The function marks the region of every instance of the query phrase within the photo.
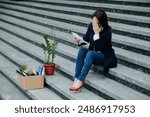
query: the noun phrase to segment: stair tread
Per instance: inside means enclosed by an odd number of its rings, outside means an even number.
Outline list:
[[[84,34],[86,30],[86,28],[84,27],[71,24],[61,22],[53,20],[51,20],[43,18],[36,16],[29,15],[24,13],[21,13],[13,11],[7,11],[7,13],[12,14],[16,16],[18,16],[22,17],[26,19],[32,19],[32,21],[39,21],[39,23],[43,23],[48,25],[49,24],[53,26],[57,26],[58,27],[59,25],[60,29],[62,27],[68,30],[68,29],[74,31],[81,33],[82,32]],[[150,42],[148,41],[143,40],[135,38],[128,37],[116,34],[111,35],[113,36],[112,40],[114,41],[112,42],[115,42],[127,45],[127,46],[131,45],[129,46],[134,46],[134,47],[146,50],[146,51],[150,51]],[[8,18],[9,20],[9,17]]]
[[[90,100],[92,99],[93,100],[104,100],[104,99],[100,97],[88,90],[84,88],[82,88],[82,93],[80,93],[69,91],[69,87],[71,86],[73,81],[72,81],[65,77],[55,72],[56,73],[52,76],[46,76],[46,79],[47,83],[50,83],[48,84],[54,87],[57,87],[58,90],[64,94],[65,94],[72,99],[76,99],[81,100],[85,99],[87,100],[91,99]]]
[[[148,56],[143,55],[133,52],[119,48],[115,47],[113,47],[115,50],[116,56],[121,59],[127,61],[131,62],[134,61],[132,62],[142,66],[150,69],[150,63],[149,65],[150,61],[150,57]]]
[[[14,66],[12,63],[7,60],[6,59],[6,58],[1,55],[1,52],[0,54],[0,63],[1,67],[0,65],[0,70],[4,68],[9,68],[9,67],[13,68]]]
[[[4,76],[0,74],[0,89],[1,95],[2,95],[4,99],[9,100],[27,100],[29,99],[18,90],[20,89],[18,89],[14,86],[13,85],[13,84],[8,81]]]
[[[110,0],[113,1],[121,1],[134,2],[139,2],[144,3],[142,2],[146,3],[150,3],[150,1],[146,0]]]
[[[7,100],[28,100],[28,98],[21,92],[20,91],[20,90],[15,87],[7,78],[0,73],[0,93],[3,98]],[[7,69],[12,68],[13,70],[14,66],[14,65],[3,57],[3,56],[0,55],[0,66],[1,64],[0,70],[1,72],[1,69]]]
[[[30,11],[31,14],[31,12],[36,13],[45,14],[47,16],[52,16],[56,18],[61,18],[66,20],[70,19],[69,20],[77,22],[89,24],[91,21],[91,19],[90,18],[86,18],[82,16],[75,16],[67,14],[64,14],[47,11],[41,10],[35,9],[37,10],[33,10],[33,8],[26,8],[22,9],[22,7],[17,7],[19,6],[15,7],[15,9],[19,9],[23,11]],[[130,25],[121,23],[109,22],[110,26],[112,26],[113,29],[118,30],[119,30],[131,33],[131,32],[137,34],[148,36],[150,36],[150,29],[148,28],[143,27],[135,26]],[[12,7],[14,6],[9,6]]]
[[[112,41],[127,45],[128,46],[134,46],[134,47],[149,51],[150,49],[150,42],[148,41],[143,40],[135,38],[133,38],[129,37],[116,34],[113,34],[112,37]]]
[[[124,10],[137,11],[150,12],[150,8],[144,7],[135,6],[129,5],[119,5],[113,4],[101,3],[89,2],[85,2],[77,1],[79,2],[73,1],[51,1],[53,3],[59,3],[63,4],[61,3],[71,5],[73,5],[71,4],[76,5],[89,6],[94,7],[92,6],[96,7],[107,8],[117,9]],[[43,2],[46,3],[50,3],[50,1],[45,1]],[[36,1],[40,1],[42,0],[38,0]]]
[[[32,3],[32,4],[28,2],[24,2],[19,4],[34,6],[42,8],[45,7],[43,8],[48,8],[57,10],[66,11],[80,13],[86,14],[90,15],[88,14],[92,14],[96,11],[94,10],[79,8],[74,8],[62,6],[56,7],[56,5],[44,4],[40,4],[40,7],[38,3]],[[128,20],[136,21],[137,23],[137,21],[146,23],[150,23],[150,19],[149,17],[141,16],[134,15],[124,14],[117,13],[111,12],[106,12],[108,16],[109,17],[113,18],[117,18],[125,20],[129,19]]]

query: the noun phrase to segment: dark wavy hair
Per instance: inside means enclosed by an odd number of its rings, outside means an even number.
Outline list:
[[[93,20],[93,17],[96,17],[101,25],[103,26],[101,27],[108,27],[108,19],[107,15],[104,10],[99,9],[93,13],[92,18]]]

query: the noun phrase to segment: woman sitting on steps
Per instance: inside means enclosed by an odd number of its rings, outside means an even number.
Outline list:
[[[74,81],[72,85],[69,89],[71,90],[69,91],[79,91],[84,85],[84,81],[88,73],[92,66],[92,64],[99,65],[103,66],[103,72],[104,74],[108,73],[109,69],[117,66],[117,59],[115,55],[115,53],[112,47],[112,41],[111,43],[112,36],[112,32],[111,28],[108,24],[108,19],[106,13],[102,10],[97,10],[92,16],[92,21],[89,25],[86,33],[83,38],[83,40],[89,43],[89,45],[88,49],[87,49],[80,47],[79,50],[76,62],[76,66],[75,71]],[[81,43],[80,42],[80,39],[76,38],[75,39],[77,44]]]

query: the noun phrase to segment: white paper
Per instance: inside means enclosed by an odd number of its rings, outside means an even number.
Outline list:
[[[87,49],[89,46],[89,42],[88,44],[87,42],[83,40],[83,38],[76,33],[75,32],[71,32],[71,33],[74,37],[75,38],[80,39],[80,41],[78,45],[79,46]],[[82,43],[87,43],[85,45],[82,45]]]
[[[71,33],[74,37],[75,38],[81,39],[79,40],[82,41],[84,39],[76,33],[75,32],[71,32]]]

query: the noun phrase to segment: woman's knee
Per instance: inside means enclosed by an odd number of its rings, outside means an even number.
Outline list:
[[[83,48],[80,48],[78,52],[78,57],[85,57],[87,53],[88,50]]]
[[[94,51],[89,51],[86,55],[86,59],[89,60],[89,59],[93,60],[93,63],[95,60],[96,63],[101,62],[103,62],[104,58],[105,58],[103,54],[102,53],[98,53]]]
[[[93,51],[88,51],[86,55],[86,58],[88,59],[90,59],[88,58],[93,59],[93,53],[94,55]]]

